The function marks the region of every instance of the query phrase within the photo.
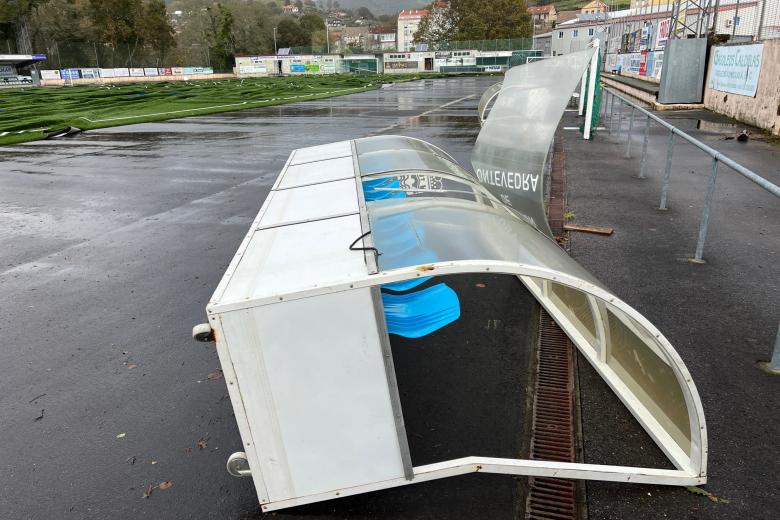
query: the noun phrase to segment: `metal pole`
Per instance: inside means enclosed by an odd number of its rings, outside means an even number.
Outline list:
[[[635,109],[636,108],[632,107],[630,118],[630,122],[628,132],[627,139],[627,143],[625,155],[625,158],[631,158],[630,150],[631,146],[632,134],[634,123],[634,119]]]
[[[273,30],[274,47],[275,51],[275,56],[278,56],[277,39],[277,27],[274,27]]]
[[[780,372],[780,326],[778,326],[778,332],[777,334],[772,357],[770,364],[772,370]]]
[[[620,139],[622,131],[622,122],[623,108],[624,104],[622,100],[619,98],[620,103],[619,108],[617,126],[618,124],[617,131],[617,135],[618,139]]]
[[[584,139],[591,139],[593,115],[593,109],[595,97],[597,71],[598,61],[600,53],[600,41],[596,38],[594,41],[595,52],[592,57],[590,67],[589,66],[587,97],[586,104],[584,130],[583,134]]]
[[[664,176],[661,200],[659,210],[667,210],[667,195],[670,182],[674,143],[674,132],[670,132],[668,144],[666,163],[666,167]]]
[[[764,24],[765,20],[766,8],[766,1],[768,0],[763,0],[761,8],[761,13],[759,19],[757,31],[756,36],[756,40],[761,40],[762,35],[762,31]]]
[[[718,34],[718,29],[717,27],[719,10],[720,4],[720,0],[715,0],[715,4],[713,18],[713,24],[712,29],[714,34]]]
[[[581,79],[580,93],[578,102],[578,115],[582,117],[585,104],[585,96],[587,83],[589,76],[587,68]]]
[[[734,16],[732,20],[732,31],[731,40],[733,40],[735,36],[736,29],[738,18],[740,0],[737,0],[736,3],[735,12]]]
[[[647,159],[647,150],[649,138],[649,132],[651,119],[647,115],[644,135],[642,156],[640,166],[640,170],[638,178],[643,180],[645,177],[645,170]]]
[[[716,181],[718,170],[718,162],[717,158],[713,158],[711,175],[708,183],[699,231],[698,241],[694,261],[696,263],[704,263],[703,257],[703,253],[709,221],[709,218],[715,190],[716,186]]]

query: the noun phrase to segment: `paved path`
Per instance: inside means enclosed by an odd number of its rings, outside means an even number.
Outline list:
[[[582,141],[574,131],[566,132],[567,169],[569,205],[579,223],[615,227],[614,236],[572,235],[572,256],[654,323],[676,348],[692,374],[703,401],[709,437],[709,491],[731,502],[715,503],[681,489],[650,486],[629,486],[595,482],[587,484],[590,519],[660,518],[679,519],[773,519],[780,508],[776,477],[780,472],[777,442],[780,437],[780,377],[767,375],[753,366],[758,359],[768,359],[780,317],[780,200],[721,165],[703,265],[693,265],[686,260],[693,256],[710,162],[704,154],[678,139],[675,150],[668,212],[658,211],[668,133],[652,126],[646,180],[637,180],[643,125],[636,124],[632,159],[623,159],[626,132],[619,141],[616,133],[599,132],[593,142]],[[581,374],[586,463],[669,465],[595,373],[581,361]],[[707,112],[663,113],[663,117],[775,183],[780,185],[780,148],[775,144],[754,140],[742,144],[731,138],[744,127]],[[575,126],[575,114],[567,113],[563,124]]]

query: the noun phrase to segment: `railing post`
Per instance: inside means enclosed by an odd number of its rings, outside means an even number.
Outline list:
[[[666,166],[663,183],[661,200],[659,210],[667,210],[667,198],[670,181],[674,144],[674,132],[670,131],[668,143],[666,162]]]
[[[716,181],[718,170],[718,159],[713,157],[712,168],[707,188],[699,231],[698,241],[695,256],[692,262],[697,263],[704,263],[703,257],[703,253],[709,221],[710,213],[716,186]]]
[[[642,156],[640,166],[640,170],[638,178],[643,180],[645,177],[645,170],[647,159],[647,150],[649,138],[649,132],[651,119],[648,115],[646,118],[645,130],[644,134]]]
[[[582,117],[583,113],[585,104],[585,95],[586,87],[589,76],[589,71],[587,68],[581,79],[581,84],[580,93],[578,101],[578,115]]]
[[[617,124],[618,124],[617,131],[617,136],[618,140],[620,139],[622,131],[622,121],[623,109],[624,103],[621,98],[618,98],[619,102],[620,102],[619,107],[618,117]]]
[[[612,112],[612,106],[614,103],[614,94],[609,91],[606,91],[609,93],[608,104],[609,105],[608,110],[605,107],[606,115],[605,126],[607,126],[608,132],[611,133],[612,119],[613,121]]]
[[[632,134],[634,123],[635,107],[632,106],[631,111],[630,117],[630,121],[627,138],[627,143],[625,155],[625,158],[631,158],[630,150],[631,146]]]

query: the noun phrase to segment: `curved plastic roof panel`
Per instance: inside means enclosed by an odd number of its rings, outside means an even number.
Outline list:
[[[477,139],[471,158],[472,166],[480,182],[505,203],[532,219],[537,228],[552,236],[546,217],[543,200],[544,192],[542,184],[545,163],[555,131],[574,90],[578,84],[596,49],[589,49],[512,68],[507,72],[498,96]]]

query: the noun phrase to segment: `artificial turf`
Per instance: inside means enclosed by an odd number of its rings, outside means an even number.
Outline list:
[[[0,91],[0,146],[41,139],[49,132],[71,126],[84,130],[201,115],[325,98],[378,88],[384,83],[418,79],[418,76],[340,75],[259,78],[210,81],[182,81],[157,83],[67,87],[23,88]]]

